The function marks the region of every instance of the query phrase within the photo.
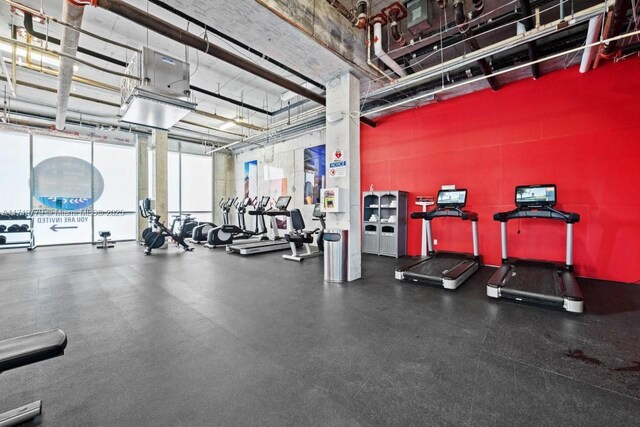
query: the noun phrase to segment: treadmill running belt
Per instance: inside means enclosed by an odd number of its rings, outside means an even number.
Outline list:
[[[406,271],[411,273],[439,278],[441,277],[443,272],[451,269],[469,257],[465,255],[461,254],[437,254],[435,257],[428,261],[422,263]]]
[[[554,264],[548,263],[542,263],[534,264],[528,263],[524,264],[516,263],[516,268],[511,270],[505,287],[532,293],[544,295],[561,297],[560,288],[560,280],[557,273],[557,268]]]

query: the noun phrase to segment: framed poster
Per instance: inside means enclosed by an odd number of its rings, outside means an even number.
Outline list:
[[[326,182],[325,153],[326,152],[325,145],[318,145],[320,146],[309,147],[304,150],[304,205],[313,205],[320,202],[320,190],[326,187]]]
[[[257,175],[258,177],[258,160],[253,160],[244,163],[244,198],[249,197],[253,199],[258,196],[258,192],[257,188],[258,182]]]

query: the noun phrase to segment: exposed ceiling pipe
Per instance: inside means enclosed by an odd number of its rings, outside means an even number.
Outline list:
[[[374,52],[377,57],[392,70],[401,77],[403,77],[407,75],[400,65],[391,58],[384,50],[382,44],[382,24],[379,20],[374,23],[374,36],[373,40],[374,46]]]
[[[368,23],[367,13],[369,6],[369,0],[358,0],[356,7],[357,14],[356,16],[357,22],[355,23],[355,27],[362,29],[366,28]]]
[[[216,93],[193,85],[189,85],[191,90],[207,95],[256,112],[268,115],[274,115],[274,113],[266,110]],[[40,40],[53,44],[60,45],[60,40],[50,35],[44,34],[36,31],[33,26],[33,15],[27,11],[24,11],[24,27],[28,34]],[[77,51],[86,55],[91,56],[122,67],[126,67],[127,63],[112,57],[78,46]]]
[[[474,52],[470,52],[463,56],[454,58],[417,72],[399,80],[393,84],[384,86],[369,93],[369,99],[376,99],[384,96],[388,93],[395,93],[418,85],[435,77],[461,68],[487,56],[496,55],[515,48],[532,40],[537,40],[555,33],[561,30],[565,30],[587,22],[591,18],[602,14],[605,5],[610,3],[610,0],[604,2],[574,13],[570,21],[556,20],[538,26],[527,32],[510,37]],[[544,62],[538,59],[537,63]]]
[[[33,15],[25,11],[24,14],[24,27],[28,34],[40,40],[57,45],[61,44],[61,40],[51,35],[41,33],[36,31],[33,25]],[[78,45],[77,50],[79,52],[110,63],[124,67],[128,66],[125,62],[82,47]]]
[[[602,21],[602,15],[590,19],[585,44],[590,45],[596,42],[600,34],[601,25]],[[592,46],[585,49],[582,56],[580,67],[579,69],[580,73],[586,73],[590,69],[597,47]]]
[[[399,9],[395,8],[389,11],[389,16],[390,20],[389,27],[393,40],[401,46],[404,46],[406,43],[404,36],[399,29]]]
[[[453,7],[454,8],[455,20],[457,26],[459,30],[465,37],[472,51],[476,51],[480,49],[479,45],[474,35],[464,11],[464,0],[455,0]],[[492,69],[485,58],[479,58],[477,63],[484,75],[487,76],[487,80],[493,90],[496,91],[500,88],[495,77],[490,77],[492,73]]]
[[[182,18],[225,40],[241,48],[246,50],[262,59],[271,63],[286,71],[319,88],[325,90],[325,86],[302,73],[291,68],[255,49],[226,34],[187,14],[175,8],[160,0],[148,0],[149,2]]]
[[[132,6],[121,0],[89,0],[94,6],[102,8],[151,30],[170,39],[191,47],[237,67],[252,74],[322,105],[326,105],[326,98],[321,95],[295,83],[256,64],[217,46],[204,39]],[[375,122],[365,117],[360,117],[361,121],[370,126],[375,126]]]
[[[74,61],[66,56],[61,56],[59,60],[60,61],[56,111],[56,129],[60,131],[64,130],[74,70]],[[71,25],[81,27],[84,9],[84,3],[73,0],[63,1],[62,16],[62,20]],[[61,53],[72,57],[76,56],[80,34],[66,26],[63,31],[60,47]]]
[[[473,6],[473,10],[472,11],[468,13],[469,19],[470,20],[472,20],[476,18],[481,15],[484,10],[484,1],[482,0],[473,0],[472,2]]]
[[[367,29],[367,40],[366,44],[367,52],[367,63],[382,76],[391,82],[395,81],[391,77],[382,70],[375,64],[373,62],[371,56],[371,37],[372,25],[369,25]]]
[[[344,17],[353,25],[356,26],[358,22],[358,18],[338,0],[325,0],[332,6]]]
[[[523,23],[526,32],[532,29],[534,25],[533,22],[531,6],[529,0],[520,0],[521,7],[524,18]],[[531,41],[527,43],[528,52],[530,61],[532,62],[538,59],[537,45],[536,41]],[[532,78],[537,79],[540,77],[540,71],[538,62],[531,65]]]
[[[624,21],[631,4],[630,0],[617,0],[614,7],[612,22],[606,35],[607,40],[608,39],[615,37],[621,34]],[[617,52],[617,40],[613,40],[610,42],[605,44],[601,52],[601,56],[606,59],[612,58]]]

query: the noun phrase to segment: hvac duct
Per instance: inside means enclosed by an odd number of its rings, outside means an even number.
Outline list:
[[[482,0],[473,0],[473,10],[468,14],[469,20],[475,19],[476,18],[481,15],[484,9],[484,1]]]
[[[596,42],[600,33],[601,24],[602,20],[602,16],[600,15],[590,19],[585,43],[588,46]],[[593,60],[597,47],[595,46],[591,46],[584,49],[582,57],[581,64],[579,69],[580,73],[585,73],[591,68],[591,64]]]
[[[363,29],[367,27],[368,21],[367,16],[367,12],[369,5],[369,0],[359,0],[356,5],[357,15],[356,17],[357,21],[355,24],[356,28]]]
[[[399,76],[402,77],[406,76],[406,72],[401,68],[399,64],[392,59],[384,50],[382,44],[382,26],[381,22],[374,22],[374,52],[377,57]]]
[[[479,45],[474,35],[464,11],[464,7],[463,0],[455,0],[453,8],[454,8],[455,21],[459,30],[464,36],[468,44],[472,51],[476,51],[480,49]],[[487,76],[487,80],[493,90],[496,91],[499,89],[499,85],[494,77],[490,77],[492,73],[491,67],[485,58],[479,58],[477,63],[483,74]]]
[[[405,45],[406,41],[403,35],[399,29],[399,9],[394,9],[389,12],[390,21],[389,26],[393,40],[401,46]]]
[[[102,8],[175,41],[198,50],[237,67],[254,75],[322,105],[326,105],[326,98],[319,94],[295,83],[256,64],[224,49],[208,41],[144,11],[132,6],[121,0],[87,0],[97,7]],[[360,121],[375,128],[375,122],[361,115]]]
[[[74,70],[74,61],[67,57],[61,55],[60,60],[56,115],[56,130],[64,130],[65,124]],[[70,0],[63,2],[62,19],[65,22],[76,27],[80,27],[82,22],[84,7],[83,3]],[[71,57],[75,57],[77,52],[79,37],[79,32],[65,26],[63,31],[60,48],[62,53]]]

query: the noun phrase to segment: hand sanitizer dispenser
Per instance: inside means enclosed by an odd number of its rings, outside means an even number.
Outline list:
[[[326,212],[333,213],[339,213],[347,211],[347,206],[348,202],[347,197],[346,190],[342,188],[326,188],[321,190],[321,198],[322,210]]]

